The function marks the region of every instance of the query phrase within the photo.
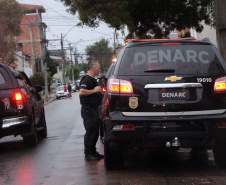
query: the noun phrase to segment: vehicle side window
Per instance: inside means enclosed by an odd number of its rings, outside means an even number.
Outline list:
[[[6,83],[6,81],[2,73],[0,71],[0,83],[1,85]]]
[[[114,69],[115,69],[113,73],[111,73],[117,75],[117,72],[119,68],[121,60],[122,60],[125,49],[124,47],[120,52],[117,58],[117,63]]]
[[[18,78],[17,77],[17,81],[19,85],[19,86],[24,87],[25,85],[24,81],[22,80],[24,79]]]

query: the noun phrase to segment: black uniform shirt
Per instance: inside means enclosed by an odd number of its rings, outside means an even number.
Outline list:
[[[87,96],[81,95],[80,96],[80,101],[81,105],[91,105],[97,107],[99,106],[99,101],[100,95],[98,93],[94,93],[92,94]],[[98,84],[95,78],[92,77],[88,75],[85,76],[84,75],[80,82],[80,89],[84,89],[91,90],[95,88],[95,87],[99,85]]]

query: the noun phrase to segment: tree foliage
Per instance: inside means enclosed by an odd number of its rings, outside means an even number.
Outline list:
[[[68,11],[75,15],[77,12],[81,21],[80,25],[86,25],[92,27],[97,27],[101,21],[103,21],[112,27],[118,30],[122,29],[123,27],[127,26],[129,33],[126,38],[148,38],[153,35],[157,38],[167,37],[171,31],[175,29],[180,30],[184,29],[187,27],[196,29],[197,32],[201,32],[204,29],[200,22],[204,20],[206,24],[211,24],[213,12],[213,0],[141,0],[83,0],[85,1],[77,0],[61,0],[65,5],[69,7]]]
[[[40,72],[36,72],[35,74],[34,72],[34,75],[30,77],[30,80],[33,85],[36,85],[45,86],[45,82],[44,73]]]
[[[45,86],[45,74],[42,72],[37,72],[33,74],[34,75],[30,77],[30,79],[31,83],[35,86],[36,85]],[[49,84],[53,83],[52,82],[52,79],[54,79],[50,76],[48,76],[48,80],[47,78]]]
[[[57,71],[57,66],[59,66],[58,62],[57,62],[54,60],[50,58],[46,59],[47,61],[47,67],[49,68],[48,73],[49,71],[50,76],[54,76],[55,73],[56,75]]]
[[[0,13],[0,57],[2,61],[2,63],[4,63],[8,65],[15,62],[11,60],[13,55],[11,52],[15,50],[16,46],[15,40],[15,36],[17,36],[21,33],[20,26],[21,20],[23,16],[23,7],[18,3],[14,0],[1,0],[0,3],[0,8],[1,6]]]
[[[99,60],[97,61],[101,62],[101,72],[106,72],[110,65],[111,65],[112,55],[112,49],[113,48],[109,47],[109,41],[102,38],[99,42],[95,42],[93,45],[89,46],[86,47],[86,53],[88,56],[87,60]]]
[[[80,67],[79,66],[75,66],[74,69],[74,80],[80,79],[79,78],[80,76],[79,75],[81,71]]]
[[[75,80],[79,79],[79,74],[81,70],[79,66],[74,66],[73,69],[74,76],[74,80]],[[72,80],[72,72],[71,67],[68,67],[67,65],[66,70],[66,77],[67,77],[71,78],[69,79]]]

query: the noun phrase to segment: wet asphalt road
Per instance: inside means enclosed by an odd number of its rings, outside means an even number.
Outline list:
[[[129,155],[125,162],[126,167],[116,171],[106,171],[104,167],[104,159],[97,162],[85,162],[83,152],[83,140],[84,130],[82,120],[80,114],[80,106],[78,96],[78,92],[76,92],[71,99],[56,100],[45,106],[48,131],[48,138],[40,140],[36,148],[25,148],[21,136],[13,137],[7,137],[0,139],[0,184],[15,185],[101,185],[99,184],[108,185],[198,185],[202,184],[209,185],[226,185],[226,169],[218,169],[214,162],[212,152],[201,154],[196,159],[192,157],[188,149],[182,149],[176,154],[155,154],[147,155],[146,153]],[[99,140],[96,148],[100,153],[104,152],[103,146]]]

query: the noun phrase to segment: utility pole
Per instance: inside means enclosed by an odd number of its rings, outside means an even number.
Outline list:
[[[215,11],[216,29],[217,38],[217,42],[219,49],[220,52],[225,62],[226,62],[226,29],[226,1],[224,0],[214,0]]]
[[[116,33],[115,32],[113,33],[114,39],[114,53],[116,57],[116,46],[115,37]]]
[[[63,45],[63,41],[62,32],[61,34],[61,48],[62,62],[62,83],[65,84],[66,84],[65,75],[65,61],[64,54]]]
[[[45,101],[49,102],[48,101],[48,74],[47,69],[48,71],[47,65],[47,61],[49,57],[47,48],[45,46],[45,50],[44,55],[45,53],[44,58],[44,73],[45,77],[44,75],[45,79],[44,77],[45,81]]]
[[[74,85],[74,71],[73,66],[74,68],[72,57],[72,52],[73,48],[71,47],[71,43],[69,43],[70,50],[71,62],[72,78],[72,82]]]

